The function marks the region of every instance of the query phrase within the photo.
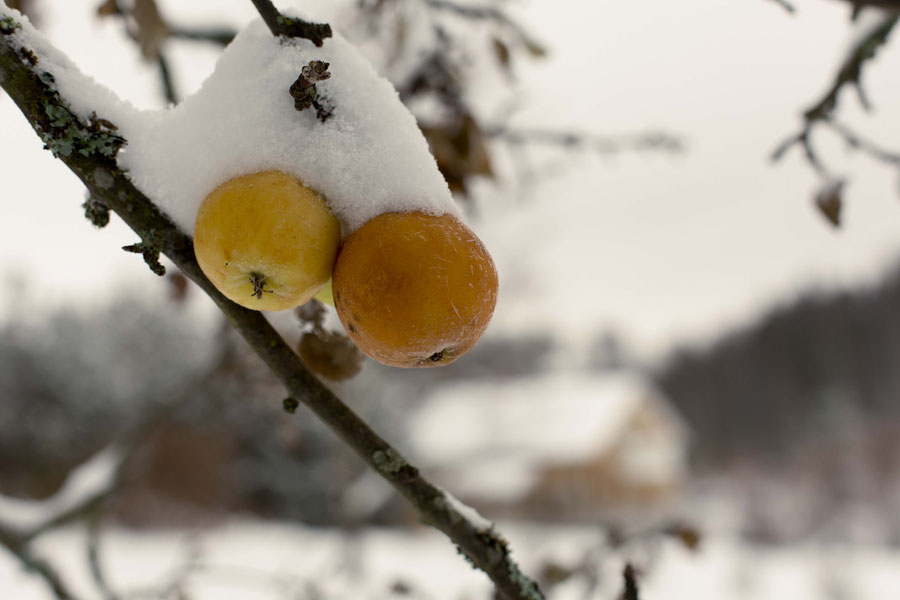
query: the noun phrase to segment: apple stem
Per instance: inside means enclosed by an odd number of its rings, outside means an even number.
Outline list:
[[[263,293],[274,293],[273,290],[265,290],[266,278],[263,274],[256,272],[252,272],[249,277],[253,290],[250,296],[254,296],[258,299],[261,299]]]

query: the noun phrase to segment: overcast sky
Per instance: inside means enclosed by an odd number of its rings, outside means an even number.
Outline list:
[[[599,2],[534,0],[513,9],[552,52],[547,60],[519,67],[521,104],[515,123],[605,134],[661,129],[684,136],[690,150],[682,156],[569,157],[567,167],[524,188],[481,186],[482,218],[472,223],[496,257],[501,273],[502,298],[492,328],[495,333],[552,327],[577,348],[603,327],[621,332],[643,356],[656,356],[679,340],[702,340],[812,286],[851,286],[874,282],[900,256],[900,192],[897,173],[845,151],[835,140],[820,136],[829,166],[849,177],[844,229],[835,233],[810,207],[816,179],[796,152],[778,167],[766,160],[774,145],[799,125],[798,114],[824,91],[852,35],[844,2],[820,0],[797,1],[798,13],[791,17],[774,1]],[[13,302],[30,308],[92,304],[128,285],[153,293],[164,289],[138,258],[117,249],[137,239],[117,222],[98,233],[81,215],[83,188],[64,166],[52,158],[8,99],[0,96],[0,163],[3,175],[0,217],[0,276],[19,282],[0,296],[0,311],[8,313]],[[138,62],[135,49],[123,43],[116,23],[97,23],[91,16],[98,0],[44,0],[42,27],[83,69],[143,108],[162,106],[155,70]],[[894,40],[864,74],[876,112],[865,116],[850,92],[841,97],[844,120],[886,145],[900,149],[900,41]],[[165,13],[182,22],[219,14],[220,22],[241,22],[254,16],[251,4],[242,0],[190,2],[160,1]],[[214,66],[216,48],[176,45],[172,55],[182,89],[194,89]],[[540,152],[537,162],[554,158]]]

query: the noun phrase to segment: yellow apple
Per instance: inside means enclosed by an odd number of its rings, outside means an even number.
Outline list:
[[[277,171],[264,171],[232,178],[218,187],[205,198],[198,212],[194,236],[195,255],[202,270],[219,291],[238,304],[255,310],[282,310],[303,304],[329,281],[340,241],[340,225],[319,195],[294,176]]]
[[[333,307],[334,303],[332,287],[332,283],[330,279],[325,286],[320,289],[315,295],[315,299],[316,299],[325,304],[327,304]]]

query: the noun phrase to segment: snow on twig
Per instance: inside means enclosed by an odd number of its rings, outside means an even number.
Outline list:
[[[494,527],[493,523],[479,514],[477,510],[465,504],[446,490],[442,490],[446,500],[460,515],[468,521],[474,529],[481,531],[488,531]]]

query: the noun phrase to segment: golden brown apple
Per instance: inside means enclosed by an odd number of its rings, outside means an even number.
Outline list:
[[[338,314],[349,336],[364,353],[384,364],[402,367],[426,367],[448,364],[473,347],[487,327],[497,301],[498,279],[494,264],[486,249],[474,233],[454,216],[447,214],[437,216],[418,212],[382,214],[369,221],[348,237],[339,251],[332,278],[333,297]]]

